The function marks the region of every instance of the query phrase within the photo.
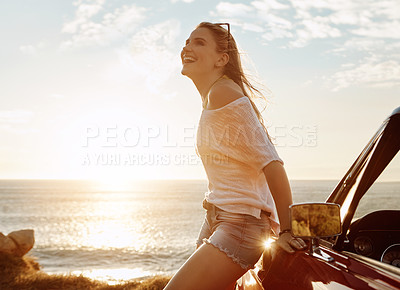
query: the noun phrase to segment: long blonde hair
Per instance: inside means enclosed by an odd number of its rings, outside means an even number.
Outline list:
[[[196,28],[206,28],[210,30],[216,42],[218,52],[226,52],[229,56],[229,62],[225,65],[224,70],[224,74],[235,82],[241,89],[246,97],[248,97],[257,117],[268,136],[269,139],[271,140],[266,127],[261,113],[254,102],[255,98],[260,98],[266,101],[265,97],[260,90],[255,87],[249,82],[248,78],[244,72],[242,67],[240,55],[235,41],[232,35],[224,28],[220,24],[216,24],[208,22],[201,22]]]

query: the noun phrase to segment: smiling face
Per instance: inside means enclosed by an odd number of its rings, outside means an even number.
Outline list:
[[[210,30],[201,26],[200,28],[195,29],[187,40],[185,45],[181,52],[181,58],[183,67],[181,73],[187,76],[192,79],[204,76],[211,72],[211,71],[221,69],[219,62],[221,58],[222,53],[217,52],[217,45]]]

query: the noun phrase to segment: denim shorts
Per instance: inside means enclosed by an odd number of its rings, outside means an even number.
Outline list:
[[[206,210],[206,216],[197,241],[198,246],[204,243],[210,244],[217,248],[224,253],[236,263],[246,270],[253,268],[261,256],[265,248],[265,241],[268,239],[271,229],[269,218],[269,213],[261,211],[261,219],[245,214],[231,213],[223,210],[204,200],[203,206]]]

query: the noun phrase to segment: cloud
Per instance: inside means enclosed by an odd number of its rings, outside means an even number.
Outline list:
[[[400,39],[400,21],[390,21],[392,22],[374,23],[370,23],[370,24],[363,27],[359,27],[350,31],[356,35],[368,37],[373,38],[387,38]]]
[[[352,9],[348,10],[340,10],[334,11],[328,16],[327,17],[330,22],[335,25],[355,25],[353,26],[369,24],[371,22],[370,19],[372,15],[369,11],[358,11],[358,13],[356,9]]]
[[[316,17],[313,19],[307,19],[302,21],[301,24],[302,28],[298,29],[296,33],[298,37],[293,41],[291,41],[290,44],[293,47],[303,47],[307,45],[310,41],[314,39],[333,38],[340,37],[341,33],[339,29],[333,27],[326,22],[324,18],[320,17]]]
[[[281,38],[289,38],[293,36],[293,24],[290,19],[287,19],[279,15],[281,12],[290,8],[291,7],[274,0],[265,0],[263,1],[254,1],[249,4],[237,3],[221,2],[216,6],[216,10],[210,13],[214,17],[225,19],[236,26],[246,30],[261,33],[263,38],[269,41]]]
[[[211,15],[214,16],[226,17],[233,18],[248,17],[250,13],[253,13],[254,9],[255,8],[245,4],[239,3],[219,2],[216,7],[216,12],[211,12]]]
[[[375,55],[376,58],[384,59],[382,60],[396,59],[400,60],[400,41],[394,40],[378,39],[362,37],[354,37],[347,40],[339,45],[335,48],[326,52],[330,54],[337,54],[345,58],[346,54],[351,55],[355,55],[361,57]]]
[[[177,38],[180,33],[180,22],[176,20],[170,20],[145,28],[144,28],[132,37],[131,46],[131,50],[134,62],[141,68],[141,73],[146,76],[146,83],[149,90],[155,94],[159,93],[158,88],[168,80],[172,74],[176,76],[176,72],[180,67],[180,57],[178,49],[173,49]]]
[[[91,17],[95,16],[99,12],[102,10],[102,5],[104,4],[104,0],[87,1],[90,3],[85,3],[81,0],[73,3],[73,5],[77,7],[75,14],[75,19],[71,21],[64,24],[61,32],[68,33],[72,34],[77,33],[80,29],[80,27],[85,25]]]
[[[35,55],[36,53],[36,47],[32,45],[22,45],[24,46],[20,46],[19,49],[23,54],[30,55]]]
[[[361,85],[369,87],[382,87],[386,88],[395,87],[400,85],[400,41],[394,40],[379,39],[364,37],[353,37],[345,42],[339,47],[329,52],[341,56],[341,58],[348,59],[347,55],[350,55],[352,59],[359,60],[355,62],[342,64],[340,68],[331,76],[324,76],[323,79],[334,92],[354,85]]]
[[[86,1],[81,0],[73,4],[77,7],[74,19],[64,24],[62,29],[62,33],[71,35],[70,39],[64,41],[61,45],[61,49],[67,49],[85,46],[98,45],[104,46],[127,36],[134,32],[138,26],[145,18],[145,13],[148,9],[134,5],[126,5],[116,9],[112,13],[108,13],[101,15],[98,14],[103,11],[104,0]]]
[[[177,46],[177,38],[180,33],[180,22],[177,20],[168,20],[158,24],[142,28],[131,37],[129,48],[123,48],[117,51],[120,61],[119,65],[109,70],[106,77],[111,78],[117,81],[133,81],[139,85],[144,85],[147,91],[154,95],[158,95],[162,93],[160,88],[166,84],[171,76],[176,76],[181,66],[179,50]],[[165,96],[171,98],[171,94],[166,91]]]
[[[387,88],[391,87],[400,86],[400,62],[392,60],[384,61],[383,62],[373,58],[367,58],[361,63],[356,65],[352,64],[343,65],[341,70],[337,72],[330,77],[325,79],[334,92],[335,91],[355,85],[364,85],[368,87],[383,87]]]
[[[358,64],[353,67],[340,67],[330,76],[323,77],[334,91],[353,85],[392,87],[398,85],[398,65],[400,61],[400,33],[400,6],[397,0],[385,0],[381,1],[369,0],[273,0],[256,0],[251,2],[237,3],[231,3],[226,1],[218,3],[214,12],[210,13],[213,17],[222,18],[233,23],[240,29],[259,33],[268,45],[273,45],[275,40],[279,40],[279,46],[292,49],[301,48],[313,45],[316,41],[337,47],[323,52],[338,57],[338,64],[351,58],[353,63]]]
[[[397,0],[376,1],[372,0],[355,0],[351,1],[343,0],[289,0],[284,2],[276,0],[256,0],[248,4],[224,2],[217,3],[215,11],[210,14],[215,17],[222,17],[234,23],[247,24],[242,28],[262,33],[264,38],[270,41],[284,38],[288,39],[288,44],[294,47],[306,47],[313,39],[332,38],[347,36],[361,36],[379,38],[400,38],[400,34],[395,32],[400,31],[400,23],[399,19],[400,9]]]
[[[236,26],[240,27],[244,30],[262,33],[262,37],[267,40],[273,40],[273,39],[290,37],[293,35],[291,31],[293,27],[292,23],[286,19],[281,17],[271,12],[274,10],[282,10],[287,9],[290,7],[273,0],[269,1],[265,0],[263,1],[253,1],[249,5],[238,3],[220,2],[216,7],[216,11],[211,12],[210,14],[215,17],[229,19],[230,22]]]
[[[39,50],[44,48],[45,46],[44,42],[39,42],[38,44],[34,45],[22,45],[19,47],[19,51],[22,53],[26,55],[30,55],[32,56],[36,55],[39,51]]]
[[[195,1],[196,0],[171,0],[171,3],[176,3],[180,1],[184,2],[185,3],[191,3]]]
[[[263,32],[264,30],[262,26],[256,24],[250,23],[243,23],[242,27],[244,30],[256,32]]]
[[[293,35],[292,30],[293,32],[293,24],[289,21],[285,19],[272,14],[265,16],[264,20],[265,22],[264,26],[266,27],[265,30],[267,32],[262,35],[263,38],[269,41],[271,41],[275,39],[286,38],[291,38]]]
[[[277,1],[273,0],[263,0],[259,1],[252,1],[251,4],[258,11],[264,13],[264,12],[268,12],[274,10],[279,10],[286,9],[290,8],[290,6],[286,4],[283,4]]]

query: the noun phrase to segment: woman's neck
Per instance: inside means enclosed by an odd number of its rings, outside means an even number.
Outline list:
[[[210,74],[200,79],[192,79],[197,89],[201,96],[203,101],[208,97],[209,92],[211,88],[217,81],[223,77],[223,74],[219,73],[220,74]]]

